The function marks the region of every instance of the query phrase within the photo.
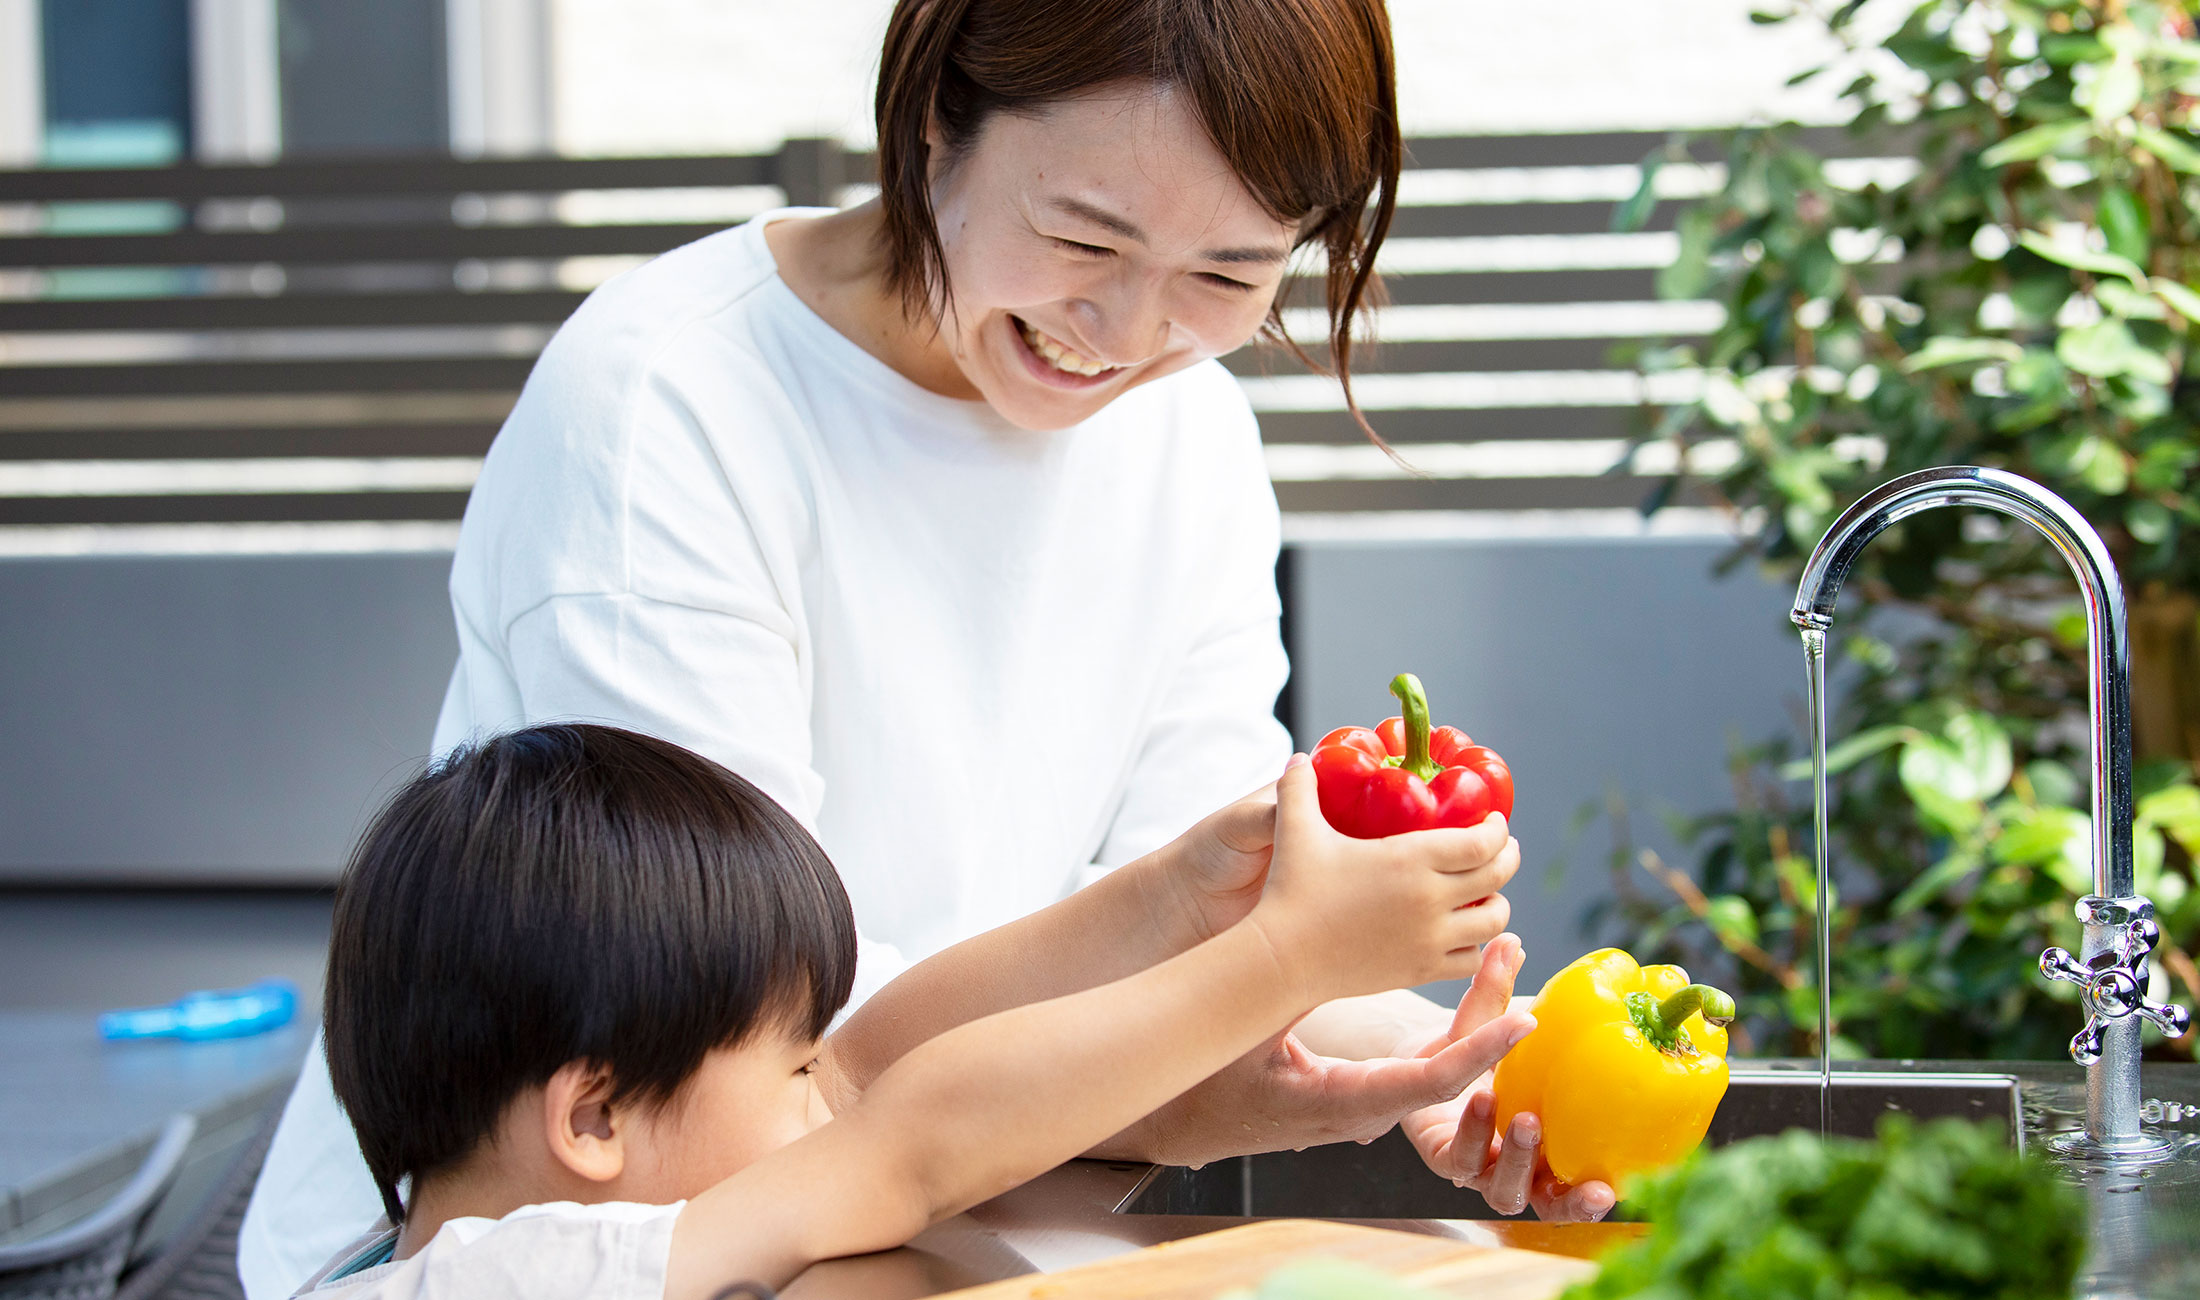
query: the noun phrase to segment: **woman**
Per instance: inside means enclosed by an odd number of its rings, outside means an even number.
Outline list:
[[[813,828],[846,879],[863,939],[858,1001],[912,961],[1045,905],[1113,866],[1159,850],[1205,814],[1274,779],[1291,748],[1271,709],[1286,672],[1273,576],[1280,524],[1249,405],[1215,358],[1280,327],[1279,291],[1295,251],[1326,253],[1331,358],[1347,384],[1352,322],[1369,304],[1401,159],[1387,19],[1379,0],[900,0],[888,25],[877,100],[881,197],[843,213],[779,212],[673,252],[601,288],[549,345],[489,457],[466,514],[451,584],[462,650],[434,741],[439,753],[473,732],[562,716],[616,722],[684,744],[746,775]],[[1329,1009],[1111,1143],[1111,1153],[1176,1161],[1379,1134],[1402,1119],[1437,1173],[1480,1187],[1501,1210],[1596,1218],[1613,1202],[1600,1184],[1568,1189],[1535,1172],[1533,1120],[1497,1140],[1485,1091],[1433,1075],[1425,1060],[1452,1035],[1449,1012],[1402,993]],[[372,1216],[373,1199],[319,1072],[310,1068],[286,1114],[242,1244],[253,1295],[284,1287]],[[1163,905],[1225,915],[1258,887],[1270,823],[1258,798],[1201,823]]]

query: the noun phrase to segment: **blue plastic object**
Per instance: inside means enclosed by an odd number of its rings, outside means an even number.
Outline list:
[[[99,1016],[99,1029],[103,1039],[118,1040],[170,1037],[188,1042],[248,1036],[276,1029],[292,1020],[296,1013],[298,991],[288,980],[270,978],[240,989],[195,991],[166,1006],[118,1010]]]

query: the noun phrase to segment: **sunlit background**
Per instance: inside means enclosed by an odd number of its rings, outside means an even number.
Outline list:
[[[587,290],[654,253],[781,203],[861,200],[882,0],[0,0],[0,1008],[56,1034],[69,1017],[280,975],[301,988],[306,1021],[227,1060],[237,1134],[294,1061],[317,1004],[331,883],[375,801],[421,764],[455,649],[444,585],[465,492],[535,353]],[[1579,833],[1580,814],[1624,799],[1643,844],[1665,844],[1664,817],[1723,805],[1728,746],[1790,725],[1802,683],[1783,588],[1747,569],[1716,575],[1734,521],[1691,499],[1646,518],[1639,507],[1675,466],[1669,446],[1633,450],[1640,403],[1671,398],[1615,352],[1644,337],[1695,337],[1722,320],[1716,303],[1660,298],[1654,281],[1676,255],[1675,204],[1718,187],[1717,166],[1668,166],[1640,229],[1616,229],[1612,214],[1671,133],[1775,117],[1831,121],[1827,86],[1787,83],[1839,51],[1749,18],[1750,0],[1583,0],[1562,4],[1394,0],[1401,100],[1415,161],[1383,264],[1395,298],[1357,391],[1409,468],[1358,438],[1331,382],[1253,350],[1229,360],[1261,415],[1288,538],[1280,575],[1295,675],[1278,711],[1301,740],[1389,713],[1388,679],[1406,668],[1427,680],[1437,710],[1513,761],[1527,865],[1511,892],[1533,983],[1584,949],[1584,910],[1608,889],[1607,843]],[[47,1139],[0,1132],[10,1186],[55,1188]],[[34,1047],[0,1059],[0,1095],[49,1078]],[[65,1209],[1,1199],[18,1235]],[[55,1121],[80,1147],[116,1118],[105,1113]],[[1842,163],[1860,178],[1904,164],[1866,156]]]

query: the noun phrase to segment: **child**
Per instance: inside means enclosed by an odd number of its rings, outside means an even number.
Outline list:
[[[300,1292],[318,1297],[597,1296],[701,1300],[742,1279],[780,1287],[816,1260],[883,1249],[1094,1146],[1330,999],[1465,975],[1489,933],[1496,867],[1462,868],[1466,830],[1362,842],[1337,835],[1320,818],[1310,768],[1298,757],[1280,781],[1274,853],[1258,903],[1233,927],[1126,977],[950,1027],[875,1072],[843,1067],[825,1030],[850,993],[856,939],[848,902],[829,861],[793,818],[738,776],[668,743],[605,727],[554,724],[508,734],[455,755],[400,791],[360,842],[337,902],[325,1006],[328,1066],[390,1220],[341,1254]],[[1014,979],[1016,934],[1047,912],[945,953],[982,977]],[[1485,1069],[1534,1023],[1509,1010],[1447,1049]],[[1066,902],[1106,948],[1106,880]],[[866,1010],[889,1022],[928,1014],[889,987]]]

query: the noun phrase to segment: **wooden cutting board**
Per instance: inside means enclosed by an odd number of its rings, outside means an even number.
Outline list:
[[[1282,1265],[1318,1256],[1356,1261],[1433,1292],[1485,1300],[1550,1300],[1572,1283],[1593,1275],[1597,1265],[1578,1259],[1338,1222],[1279,1218],[1145,1248],[1119,1257],[1053,1273],[1028,1275],[954,1292],[937,1300],[1209,1300],[1230,1289],[1251,1286]]]

